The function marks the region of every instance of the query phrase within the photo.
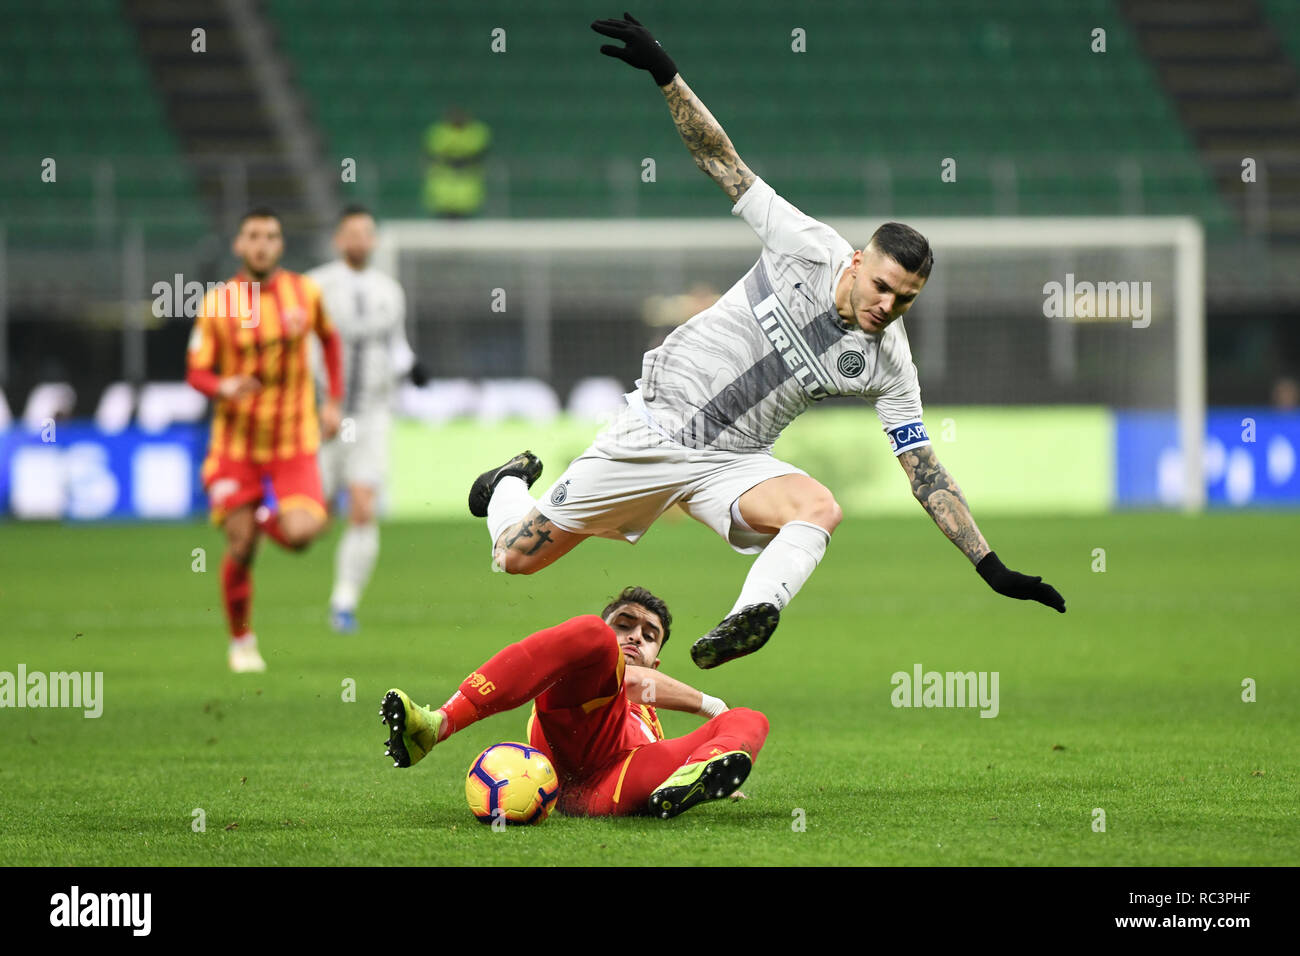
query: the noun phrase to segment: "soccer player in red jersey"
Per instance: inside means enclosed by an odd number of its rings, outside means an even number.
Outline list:
[[[343,385],[340,337],[323,309],[320,289],[311,278],[279,268],[284,246],[280,221],[271,209],[257,208],[244,215],[232,247],[243,268],[234,277],[211,288],[203,300],[189,343],[187,382],[215,401],[209,451],[200,473],[209,497],[213,522],[223,528],[228,544],[222,563],[222,591],[231,637],[228,662],[234,672],[266,670],[251,628],[251,566],[259,537],[264,533],[286,549],[302,550],[326,528],[326,513],[316,455],[322,432],[329,438],[339,429]],[[321,407],[319,422],[308,350],[308,333],[315,333],[322,342],[329,382],[329,398]],[[265,481],[273,488],[278,510],[263,507]]]
[[[547,754],[560,779],[559,811],[579,816],[649,814],[670,818],[702,801],[732,795],[748,775],[769,731],[766,716],[748,708],[728,709],[723,702],[658,672],[659,652],[668,639],[672,619],[664,602],[646,589],[629,586],[598,615],[581,616],[533,634],[503,649],[468,676],[442,708],[417,707],[401,690],[389,690],[381,706],[381,719],[389,726],[388,753],[400,768],[419,762],[439,741],[485,717],[533,702],[528,728],[529,745]],[[710,717],[703,726],[684,736],[665,740],[656,712],[656,706]]]

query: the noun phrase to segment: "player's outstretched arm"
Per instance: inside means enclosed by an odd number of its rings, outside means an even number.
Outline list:
[[[1041,577],[1031,577],[1006,568],[988,545],[971,515],[967,501],[954,479],[936,457],[932,446],[924,445],[899,455],[899,460],[911,484],[913,494],[948,538],[967,556],[983,579],[996,593],[1023,600],[1034,600],[1065,613],[1065,601],[1055,588],[1043,582]]]
[[[698,167],[713,179],[735,204],[755,181],[755,175],[745,166],[723,128],[681,77],[673,61],[646,28],[625,11],[624,19],[598,20],[591,25],[593,30],[607,37],[624,41],[625,46],[604,45],[600,48],[602,53],[622,60],[637,68],[650,72],[665,97],[678,132]]]
[[[755,182],[756,176],[742,161],[724,130],[679,74],[668,86],[662,89],[678,132],[698,167],[713,179],[734,204]]]
[[[634,665],[626,665],[624,680],[625,694],[631,702],[650,704],[656,707],[713,718],[728,709],[723,702],[652,668]]]
[[[931,445],[924,445],[899,455],[899,460],[910,482],[913,494],[943,532],[968,558],[974,565],[989,553],[990,549],[970,513],[966,499],[955,481],[947,470],[937,459]]]

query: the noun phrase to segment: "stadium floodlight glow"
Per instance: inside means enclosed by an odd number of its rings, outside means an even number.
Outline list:
[[[1055,376],[1067,381],[1077,365],[1073,341],[1103,325],[1093,314],[1058,322],[1043,306],[1046,286],[1054,280],[1070,290],[1143,284],[1154,286],[1159,320],[1154,327],[1111,321],[1112,338],[1092,356],[1092,391],[1079,387],[1070,399],[1114,406],[1169,408],[1177,416],[1181,474],[1175,494],[1184,511],[1202,511],[1206,496],[1203,465],[1205,420],[1205,277],[1203,228],[1195,217],[898,217],[928,236],[936,255],[935,272],[906,323],[921,374],[922,398],[940,384],[956,330],[945,313],[964,320],[984,308],[990,345],[969,360],[985,365],[989,378],[1029,378],[1023,398],[953,386],[943,401],[965,403],[1053,403]],[[507,286],[519,306],[527,375],[548,378],[556,344],[555,322],[584,309],[595,315],[628,312],[631,298],[679,290],[711,260],[718,293],[742,276],[761,249],[752,231],[738,218],[723,215],[697,219],[390,221],[381,226],[375,265],[405,283],[414,313],[448,302],[485,302],[491,285]],[[1041,370],[998,356],[996,341],[1015,343],[1027,334],[1053,337],[1062,372],[1044,358]],[[823,219],[858,249],[884,219],[827,217]]]

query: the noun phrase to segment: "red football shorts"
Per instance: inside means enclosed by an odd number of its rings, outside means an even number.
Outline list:
[[[579,816],[626,815],[645,813],[650,794],[683,764],[705,760],[732,750],[743,750],[756,758],[764,743],[768,732],[768,721],[762,713],[746,708],[736,708],[724,712],[687,735],[645,744],[620,753],[604,767],[579,779],[562,782],[558,808],[563,814]]]
[[[219,526],[231,511],[241,506],[263,502],[265,495],[264,482],[270,483],[281,512],[301,507],[324,519],[326,511],[319,469],[316,454],[302,454],[289,458],[260,463],[233,460],[210,454],[202,466],[201,477],[209,497],[211,520]]]

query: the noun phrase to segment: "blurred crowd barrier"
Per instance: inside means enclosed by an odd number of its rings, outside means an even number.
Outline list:
[[[1046,407],[931,406],[925,415],[939,458],[953,471],[978,514],[1097,514],[1118,509],[1177,507],[1182,497],[1177,420],[1171,412],[1130,412],[1090,406]],[[40,520],[191,520],[205,515],[206,503],[198,476],[209,436],[203,421],[172,422],[162,427],[139,416],[125,425],[84,420],[10,421],[0,432],[0,516]],[[563,411],[553,393],[546,403],[536,383],[482,385],[476,393],[452,382],[435,382],[423,389],[404,389],[400,413],[391,432],[391,472],[381,505],[388,519],[452,519],[465,517],[465,492],[482,469],[527,447],[544,458],[548,483],[590,443],[610,407]],[[800,466],[829,486],[849,515],[911,513],[917,506],[873,414],[867,409],[842,406],[812,410],[779,440],[773,453]],[[1300,412],[1257,408],[1211,409],[1207,419],[1204,470],[1210,508],[1300,507]],[[446,396],[458,390],[463,402],[459,414],[429,414],[428,396]]]

